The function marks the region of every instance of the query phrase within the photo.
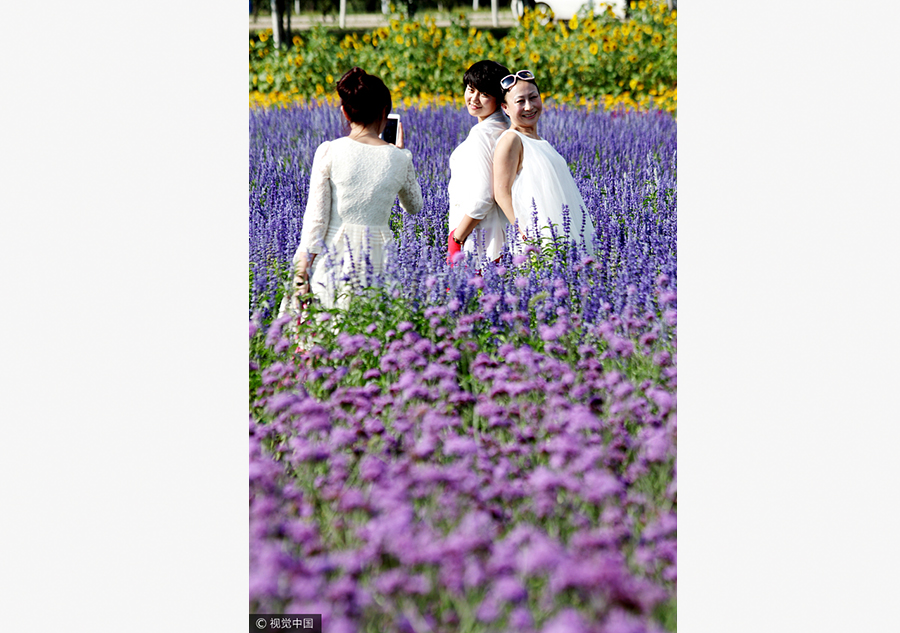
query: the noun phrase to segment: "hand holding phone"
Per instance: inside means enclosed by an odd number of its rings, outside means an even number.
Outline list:
[[[403,147],[403,140],[402,127],[400,123],[400,118],[399,114],[391,113],[388,116],[385,128],[381,136],[383,140],[402,149]]]

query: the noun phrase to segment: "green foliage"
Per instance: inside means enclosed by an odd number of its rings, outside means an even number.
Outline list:
[[[309,367],[347,368],[338,380],[322,378],[305,385],[316,398],[325,398],[337,387],[359,387],[373,381],[364,377],[367,371],[380,369],[381,350],[362,350],[351,358],[336,358],[333,352],[342,348],[338,336],[364,335],[380,341],[383,349],[409,331],[434,343],[449,340],[460,354],[459,373],[465,383],[460,385],[472,394],[485,393],[486,386],[471,379],[469,369],[478,354],[486,354],[496,359],[501,359],[500,347],[508,343],[516,347],[526,346],[574,366],[584,355],[585,346],[601,361],[604,371],[618,371],[635,385],[643,382],[664,383],[661,367],[652,361],[653,354],[665,350],[674,355],[674,342],[667,340],[658,340],[648,347],[639,345],[636,334],[631,336],[636,352],[626,356],[614,353],[604,339],[585,333],[577,318],[572,327],[549,344],[540,336],[538,312],[553,300],[548,292],[537,293],[529,303],[531,327],[523,331],[510,328],[498,330],[485,324],[474,300],[456,312],[437,313],[413,304],[389,288],[370,288],[360,291],[346,309],[324,307],[314,300],[306,302],[301,316],[284,326],[287,337],[280,346],[273,339],[266,342],[265,327],[261,327],[250,340],[250,360],[255,366],[250,373],[250,401],[255,400],[265,368],[276,362],[295,362],[296,355],[315,348],[319,350],[309,362]],[[373,383],[386,388],[397,376],[383,372]],[[515,273],[527,274],[528,266],[541,266],[541,259],[532,254],[530,261]]]
[[[564,22],[543,22],[529,13],[501,39],[470,26],[464,14],[454,17],[449,27],[437,27],[433,18],[426,15],[422,20],[410,20],[396,14],[388,25],[360,35],[352,33],[339,40],[321,25],[293,38],[291,45],[276,51],[269,30],[250,37],[249,85],[252,105],[267,105],[333,97],[335,81],[352,66],[359,66],[383,78],[397,101],[449,103],[460,99],[460,79],[465,69],[480,59],[495,59],[512,69],[533,68],[545,98],[561,103],[598,104],[608,108],[621,104],[633,107],[653,106],[674,111],[677,98],[676,81],[676,14],[668,10],[665,3],[635,3],[628,21],[619,20],[610,11],[596,15],[588,13]]]

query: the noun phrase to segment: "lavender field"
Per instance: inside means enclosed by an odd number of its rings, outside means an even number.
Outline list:
[[[615,113],[546,107],[540,131],[568,161],[599,233],[591,258],[571,244],[546,244],[523,255],[504,254],[499,265],[449,267],[445,261],[448,159],[474,120],[456,109],[434,108],[401,112],[426,204],[420,215],[406,215],[396,206],[392,220],[398,249],[378,288],[361,294],[345,312],[314,307],[295,333],[273,317],[299,237],[313,152],[320,142],[342,135],[336,108],[321,106],[250,112],[250,613],[322,613],[325,631],[630,632],[676,630],[676,446],[677,326],[675,122],[667,113]]]

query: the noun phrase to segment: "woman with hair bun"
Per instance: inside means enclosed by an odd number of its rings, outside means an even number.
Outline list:
[[[372,285],[373,281],[366,273],[369,264],[376,275],[382,272],[385,262],[386,248],[393,240],[389,219],[395,199],[399,196],[401,208],[414,214],[422,209],[422,195],[409,150],[403,149],[402,127],[398,128],[396,147],[380,138],[392,107],[390,92],[380,79],[355,66],[337,82],[337,91],[341,100],[341,112],[349,123],[350,130],[348,136],[322,143],[316,150],[311,171],[309,195],[303,221],[300,243],[293,258],[294,273],[291,309],[299,311],[299,297],[311,293],[327,307],[346,307],[354,290]]]

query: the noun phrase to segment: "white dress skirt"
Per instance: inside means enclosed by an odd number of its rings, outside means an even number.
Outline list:
[[[295,267],[302,253],[317,253],[309,273],[310,290],[324,306],[346,308],[354,290],[372,285],[373,281],[367,274],[367,268],[379,275],[384,269],[393,235],[389,225],[389,219],[395,200],[399,197],[401,207],[408,212],[416,213],[422,209],[422,195],[409,150],[401,150],[392,145],[366,145],[345,137],[321,144],[315,154],[311,172],[309,196],[304,216],[300,242],[293,260]]]
[[[508,221],[494,199],[492,183],[493,163],[493,150],[501,134],[508,129],[509,122],[499,108],[495,113],[473,126],[467,137],[452,153],[449,161],[451,176],[448,186],[449,208],[447,233],[455,229],[466,215],[480,222],[466,240],[463,249],[469,259],[479,263],[485,260],[493,261],[499,257],[505,243]]]
[[[512,202],[515,215],[519,224],[531,239],[538,233],[543,237],[551,237],[550,228],[553,224],[557,236],[566,235],[567,239],[583,243],[588,253],[592,253],[595,229],[582,197],[565,160],[546,140],[535,140],[515,130],[510,130],[506,133],[516,133],[522,141],[523,149],[522,167],[515,179],[512,188]],[[564,230],[563,205],[568,207],[568,231]]]

